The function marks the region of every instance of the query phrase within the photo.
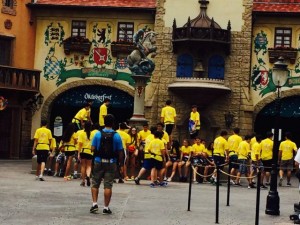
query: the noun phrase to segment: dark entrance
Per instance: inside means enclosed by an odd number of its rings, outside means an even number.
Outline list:
[[[75,115],[79,110],[83,108],[87,100],[93,100],[93,103],[91,113],[91,118],[94,123],[99,122],[99,109],[105,98],[111,99],[110,105],[108,109],[108,113],[113,114],[116,119],[116,126],[120,122],[127,121],[130,119],[133,113],[133,104],[134,98],[127,93],[115,88],[104,86],[92,85],[94,86],[82,86],[71,89],[63,93],[57,97],[53,104],[50,121],[51,123],[50,127],[53,132],[53,129],[55,117],[60,116],[62,117],[63,125],[64,127],[71,122]]]
[[[293,97],[281,98],[281,107],[279,127],[282,132],[282,139],[284,139],[284,133],[288,131],[292,133],[293,137],[293,141],[296,142],[297,146],[300,147],[300,96],[291,96]],[[272,102],[264,107],[258,115],[255,122],[255,132],[260,134],[265,135],[267,131],[269,131],[274,128],[275,120],[275,102]]]

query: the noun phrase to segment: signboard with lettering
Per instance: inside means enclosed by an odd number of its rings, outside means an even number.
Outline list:
[[[85,103],[89,100],[93,101],[92,107],[100,107],[100,106],[106,98],[110,99],[110,105],[115,108],[133,108],[133,97],[127,93],[117,89],[110,87],[94,85],[92,86],[87,86],[77,87],[69,90],[64,93],[59,97],[55,103],[57,105],[66,105],[76,107],[83,107]]]

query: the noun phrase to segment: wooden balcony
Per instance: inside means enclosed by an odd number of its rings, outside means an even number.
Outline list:
[[[0,88],[3,89],[29,92],[33,93],[37,93],[39,92],[40,80],[40,75],[41,71],[37,70],[24,69],[0,65]]]
[[[210,48],[212,46],[218,46],[224,50],[226,54],[230,54],[231,36],[231,32],[229,27],[227,30],[215,28],[190,27],[190,26],[177,28],[176,26],[173,26],[173,33],[172,37],[173,47],[173,51],[176,53],[179,47],[183,46],[184,47],[189,47],[193,48],[198,47]]]
[[[297,56],[298,50],[299,49],[294,48],[290,48],[279,47],[275,48],[268,48],[269,56],[269,62],[271,63],[275,63],[278,59],[279,57],[283,57],[284,59],[288,61],[292,64],[295,64]]]

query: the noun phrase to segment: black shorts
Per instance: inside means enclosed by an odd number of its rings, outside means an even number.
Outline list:
[[[231,155],[230,157],[229,155],[229,160],[231,168],[238,169],[239,169],[238,158],[238,156],[236,155]]]
[[[93,155],[85,153],[80,153],[80,157],[81,159],[92,160],[93,159]]]
[[[174,124],[166,124],[165,127],[165,131],[169,134],[167,135],[171,135],[173,130]]]
[[[47,161],[49,150],[36,150],[37,159],[37,163],[40,164],[43,162],[46,163]]]
[[[215,164],[218,166],[223,165],[225,162],[225,157],[220,156],[216,155],[213,156]]]
[[[176,156],[175,156],[170,156],[170,161],[173,163],[179,160],[178,159]]]
[[[161,170],[163,167],[163,162],[162,161],[158,161],[158,160],[152,158],[151,161],[152,161],[151,164],[152,164],[152,168],[156,168],[157,170]]]
[[[75,154],[75,150],[73,151],[65,151],[65,156],[67,157],[76,155]]]
[[[271,159],[269,160],[262,160],[263,165],[264,167],[264,171],[267,172],[271,172],[272,168],[272,164],[273,160]]]
[[[190,134],[190,138],[192,139],[196,139],[194,138],[198,137],[199,131],[201,131],[197,129],[194,133]]]

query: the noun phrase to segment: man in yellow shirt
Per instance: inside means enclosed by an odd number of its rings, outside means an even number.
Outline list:
[[[151,154],[152,169],[151,170],[151,182],[150,187],[154,188],[155,187],[155,183],[158,173],[158,176],[160,180],[160,186],[167,186],[167,182],[164,182],[163,179],[163,173],[162,175],[163,169],[163,163],[166,162],[165,153],[165,147],[164,143],[161,139],[162,135],[162,132],[160,131],[155,131],[154,134],[154,140],[153,140],[150,142],[148,150]]]
[[[263,165],[261,159],[261,142],[262,138],[261,135],[256,135],[251,139],[250,143],[251,153],[251,170],[250,177],[254,177],[253,176],[257,170],[258,169],[264,170],[263,169]],[[263,180],[261,178],[261,186],[259,186],[263,189],[268,188],[263,184]],[[253,141],[253,138],[255,138],[255,141]],[[256,184],[254,183],[252,182],[252,184]]]
[[[229,150],[228,143],[226,139],[227,135],[228,135],[227,131],[223,130],[222,132],[221,130],[220,136],[215,139],[214,142],[214,149],[213,154],[214,162],[216,166],[220,166],[222,165],[229,160]],[[212,183],[215,184],[217,179],[217,170],[215,169],[212,177],[211,180]]]
[[[165,124],[165,129],[169,136],[171,137],[171,135],[174,127],[175,129],[176,127],[176,112],[175,108],[171,106],[171,100],[167,100],[166,102],[166,106],[162,108],[161,115],[161,122]]]
[[[273,133],[271,132],[267,132],[267,138],[261,141],[261,157],[264,168],[264,170],[262,174],[262,181],[266,176],[266,185],[270,185],[270,173],[272,169],[273,149],[273,142],[272,137],[273,139]]]
[[[99,123],[101,130],[105,127],[104,121],[104,117],[108,114],[107,109],[107,108],[110,103],[110,99],[105,98],[103,103],[100,107],[99,112]]]
[[[85,108],[83,108],[77,112],[77,113],[73,119],[72,120],[72,124],[73,122],[76,126],[74,127],[76,127],[76,131],[79,130],[81,130],[83,128],[84,122],[89,120],[89,112],[91,105],[88,103],[86,103],[84,107]]]
[[[150,171],[151,171],[153,166],[152,165],[151,154],[149,151],[149,146],[151,142],[151,141],[155,139],[154,134],[157,130],[157,128],[155,127],[151,127],[150,130],[151,134],[146,137],[145,141],[145,145],[143,149],[144,151],[144,156],[143,165],[139,172],[138,176],[134,179],[135,183],[138,185],[140,184],[140,180],[143,175],[147,170]]]
[[[239,128],[234,128],[233,131],[233,135],[232,135],[228,138],[229,156],[229,161],[231,169],[230,174],[230,175],[235,176],[236,176],[237,170],[239,169],[238,158],[238,154],[237,156],[239,144],[243,141],[242,140],[241,136],[239,136],[240,130]],[[235,184],[235,183],[231,178],[231,184]]]
[[[118,183],[124,183],[123,179],[124,177],[124,166],[126,159],[127,155],[126,154],[126,150],[130,144],[131,142],[131,140],[130,135],[126,132],[124,131],[128,128],[127,127],[126,123],[122,122],[121,124],[120,122],[119,129],[117,131],[121,137],[122,141],[123,149],[124,149],[125,161],[123,162],[118,162],[119,168],[120,166],[118,173],[119,171],[119,179]]]
[[[250,145],[251,137],[250,135],[246,135],[244,141],[240,142],[237,153],[238,153],[238,158],[239,168],[235,184],[237,186],[242,186],[240,183],[240,177],[243,173],[244,174],[249,178],[247,178],[248,182],[248,188],[255,188],[254,184],[253,184],[251,179],[249,177],[248,162],[248,153],[250,150]]]
[[[291,172],[293,169],[293,164],[294,166],[293,159],[293,153],[294,151],[297,152],[297,147],[295,143],[291,141],[291,134],[290,132],[286,132],[285,134],[285,138],[286,140],[280,143],[279,150],[279,156],[278,156],[280,168],[279,174],[280,176],[279,186],[282,186],[282,184],[284,172],[285,168],[287,171],[287,186],[291,186],[290,180],[291,176]]]
[[[34,156],[37,155],[37,170],[36,175],[41,174],[38,176],[35,178],[41,180],[39,181],[44,181],[43,174],[45,168],[45,164],[47,161],[48,155],[50,148],[50,144],[52,139],[52,135],[51,131],[47,128],[47,121],[42,119],[41,124],[41,128],[38,128],[35,133],[34,138],[34,144],[32,149],[32,153]]]
[[[192,112],[190,113],[189,126],[190,137],[191,139],[195,139],[198,135],[200,130],[200,115],[198,111],[197,112],[197,107],[198,106],[194,105],[192,107]]]
[[[205,152],[205,146],[201,143],[201,139],[198,137],[196,137],[195,142],[196,143],[192,145],[192,163],[195,168],[194,172],[193,173],[193,182],[197,182],[197,174],[198,168],[201,164],[201,166],[205,166],[207,163],[206,158],[207,156]]]

